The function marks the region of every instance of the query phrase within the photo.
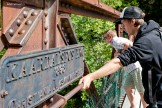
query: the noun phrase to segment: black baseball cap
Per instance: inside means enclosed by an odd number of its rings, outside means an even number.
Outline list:
[[[142,10],[138,7],[134,6],[128,6],[130,7],[125,7],[120,15],[120,17],[113,23],[121,23],[121,20],[124,19],[133,19],[131,18],[138,19],[142,19],[143,18],[142,14],[143,14]]]

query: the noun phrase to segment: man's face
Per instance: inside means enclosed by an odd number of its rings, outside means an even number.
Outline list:
[[[125,19],[121,19],[123,20],[121,21],[124,26],[125,31],[129,34],[127,35],[131,35],[132,33],[132,31],[131,22]]]

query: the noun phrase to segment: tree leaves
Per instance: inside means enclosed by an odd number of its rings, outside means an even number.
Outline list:
[[[79,42],[84,44],[85,50],[85,59],[91,71],[94,71],[103,65],[105,61],[106,60],[110,59],[111,51],[111,47],[105,43],[105,41],[103,39],[103,33],[108,29],[115,28],[114,23],[102,20],[96,19],[91,18],[82,16],[74,15],[71,16],[73,26],[74,26],[75,31]]]

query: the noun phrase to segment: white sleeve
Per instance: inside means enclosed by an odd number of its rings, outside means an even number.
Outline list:
[[[111,44],[115,49],[124,49],[124,43],[131,43],[129,44],[133,45],[133,42],[132,42],[126,38],[120,37],[114,37]]]

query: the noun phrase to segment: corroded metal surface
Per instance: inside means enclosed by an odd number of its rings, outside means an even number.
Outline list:
[[[68,14],[60,14],[59,16],[60,20],[60,24],[59,22],[57,26],[60,32],[65,44],[67,45],[78,44],[76,36],[71,23],[70,20],[70,18]],[[93,82],[92,81],[90,88],[88,89],[87,90],[88,93],[91,97],[92,95],[96,98],[93,98],[94,103],[97,103],[98,99],[97,89],[96,91],[95,86]],[[86,75],[90,73],[90,71],[86,63],[84,61],[84,75]]]
[[[57,31],[57,25],[58,15],[57,17],[58,11],[58,6],[59,0],[45,0],[45,4],[44,13],[45,17],[44,22],[44,27],[45,31],[44,38],[44,49],[47,49],[55,47],[60,47],[64,45],[62,45],[58,46],[56,43],[56,42],[61,40],[57,40],[57,37],[58,35],[56,31]]]
[[[57,103],[50,107],[51,108],[59,108],[61,105],[61,108],[63,108],[65,104],[66,104],[68,99],[69,99],[80,90],[81,90],[82,86],[83,88],[83,83],[81,84],[76,87],[71,91],[63,97],[60,98],[62,99],[60,99],[56,102]]]
[[[33,53],[22,55],[11,56],[4,59],[1,65],[1,69],[0,73],[1,79],[1,99],[5,103],[1,104],[1,108],[27,108],[32,107],[37,105],[41,102],[44,101],[53,95],[58,91],[61,90],[70,84],[83,75],[84,69],[84,64],[83,60],[84,50],[82,45],[75,45],[71,46],[60,48],[51,49]]]
[[[72,24],[70,20],[70,16],[67,14],[61,14],[60,16],[59,14],[60,22],[61,23],[57,24],[57,27],[61,33],[61,35],[64,41],[67,45],[77,44],[77,40],[75,32],[74,32]]]
[[[31,1],[27,0],[6,0],[4,1],[9,1],[8,5],[16,5],[14,6],[19,5],[31,5],[36,7],[43,8],[44,6],[44,0],[29,0]]]
[[[27,53],[35,51],[39,51],[43,49],[43,42],[42,44],[43,38],[43,29],[44,31],[43,22],[43,18],[41,18],[43,11],[43,10],[38,8],[32,7],[28,7],[25,5],[19,5],[9,4],[11,3],[7,1],[3,1],[2,8],[3,20],[2,23],[2,34],[1,39],[4,45],[3,46],[6,47],[7,50],[3,57],[3,58],[8,56],[23,53]],[[0,46],[0,49],[4,49],[2,48],[4,47]],[[23,9],[26,9],[30,11],[26,11]],[[33,21],[29,20],[32,19]],[[33,19],[34,17],[34,21]],[[13,33],[13,37],[12,35]],[[15,26],[12,26],[13,25]],[[8,31],[10,32],[7,32]],[[17,41],[14,41],[15,40]]]
[[[56,92],[62,89],[66,86],[71,83],[78,78],[83,75],[83,70],[85,75],[89,73],[89,69],[85,62],[80,60],[84,58],[80,55],[77,59],[69,60],[68,62],[60,63],[60,61],[56,61],[57,67],[56,65],[52,67],[48,65],[55,54],[61,57],[59,60],[64,60],[62,55],[60,55],[61,51],[57,48],[63,46],[65,50],[70,50],[68,46],[75,44],[75,47],[72,48],[76,49],[78,43],[70,19],[70,14],[77,14],[106,20],[113,21],[118,17],[120,12],[102,3],[97,0],[3,0],[2,9],[2,32],[0,43],[0,50],[2,50],[5,46],[7,50],[2,59],[7,58],[1,63],[0,77],[1,81],[0,82],[1,97],[0,102],[0,108],[16,108],[23,107],[23,108],[35,106],[38,108],[49,108],[51,104],[49,101],[51,101]],[[94,103],[98,101],[98,95],[95,88],[94,84],[92,83],[90,88],[88,91],[89,95],[95,95]],[[78,73],[77,69],[73,66],[79,67],[81,66],[82,71]],[[41,52],[36,53],[32,53],[36,51],[40,51]],[[54,51],[54,54],[48,54],[53,51]],[[25,56],[21,55],[16,54],[25,54]],[[62,70],[66,70],[65,74]],[[56,48],[55,50],[49,48]],[[73,71],[72,75],[69,73]],[[71,78],[75,76],[74,80]],[[52,83],[57,85],[51,85]],[[47,51],[42,51],[40,50],[45,50]],[[79,58],[80,62],[78,60]],[[55,79],[52,78],[55,77]]]
[[[6,38],[9,43],[10,46],[24,46],[30,37],[32,33],[35,29],[38,23],[41,19],[43,15],[43,11],[41,10],[37,10],[29,8],[23,8],[20,13],[15,19],[15,20],[11,25],[4,33],[4,34]]]
[[[96,18],[101,19],[112,21],[115,21],[119,16],[120,12],[116,10],[111,7],[104,4],[100,2],[98,1],[100,0],[60,0],[59,11],[62,12],[68,13],[71,14],[71,13],[73,14],[77,14],[85,16],[92,17]]]

